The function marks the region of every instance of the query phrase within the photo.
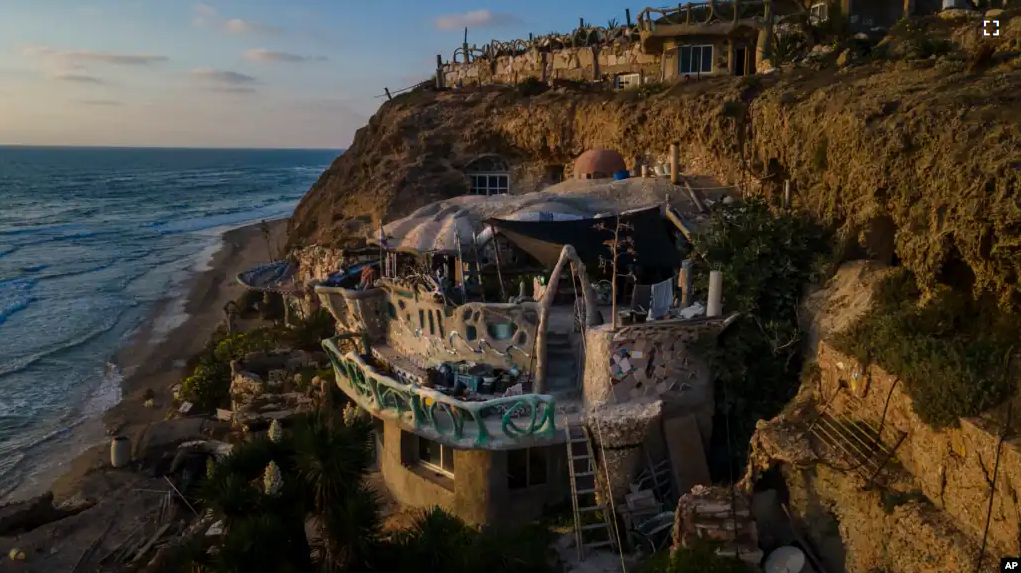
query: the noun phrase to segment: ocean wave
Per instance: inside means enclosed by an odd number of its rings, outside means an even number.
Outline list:
[[[21,270],[24,273],[33,273],[38,272],[45,269],[49,267],[47,263],[38,265],[22,267]]]
[[[21,247],[15,246],[13,247],[8,247],[0,248],[0,257],[3,257],[8,255],[18,250]]]
[[[47,349],[16,360],[5,366],[0,366],[0,378],[25,370],[40,361],[61,352],[84,345],[108,332],[114,328],[125,310],[121,310],[105,322],[102,326],[79,337]]]
[[[4,279],[0,280],[0,287],[9,288],[18,292],[24,292],[32,289],[38,282],[39,278],[13,278],[9,279]]]
[[[3,325],[9,317],[28,308],[31,304],[37,300],[35,297],[29,297],[22,300],[9,304],[0,310],[0,325]]]

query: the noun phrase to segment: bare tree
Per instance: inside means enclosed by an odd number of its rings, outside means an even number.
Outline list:
[[[637,260],[637,252],[634,247],[634,238],[626,232],[633,231],[633,227],[630,223],[622,221],[618,214],[613,231],[613,238],[603,242],[610,250],[611,258],[599,256],[599,268],[605,273],[609,268],[611,275],[611,327],[614,331],[618,326],[617,299],[617,278],[634,276],[630,273],[618,274],[618,262],[621,255],[628,254],[633,260]],[[592,227],[598,230],[607,231],[611,230],[601,222]]]
[[[272,232],[269,224],[267,220],[262,220],[259,224],[259,228],[262,235],[266,243],[268,256],[270,261],[273,261],[274,257],[274,254],[271,242],[271,238]]]

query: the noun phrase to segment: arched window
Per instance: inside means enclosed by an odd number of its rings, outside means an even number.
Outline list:
[[[471,194],[484,195],[507,194],[510,189],[510,182],[509,167],[507,163],[502,157],[495,155],[489,155],[475,159],[465,167],[464,172],[467,177]]]

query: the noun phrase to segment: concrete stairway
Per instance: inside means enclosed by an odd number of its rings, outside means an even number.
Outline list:
[[[570,390],[576,388],[579,367],[567,333],[550,331],[548,335],[547,342],[547,359],[549,363],[547,378],[547,387],[549,391],[557,391]]]

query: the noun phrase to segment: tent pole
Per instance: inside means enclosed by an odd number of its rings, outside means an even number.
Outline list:
[[[480,254],[478,249],[477,234],[473,232],[472,235],[472,242],[473,256],[475,268],[475,273],[478,279],[480,290],[481,299],[483,303],[486,302],[483,280],[481,272]]]
[[[504,284],[502,276],[500,256],[499,255],[499,247],[496,234],[495,229],[492,225],[488,225],[491,233],[491,239],[495,255],[496,268],[498,277],[501,302],[505,302],[508,300],[505,294]]]
[[[458,262],[457,274],[460,278],[463,303],[467,303],[466,280],[464,272],[464,263],[459,232],[455,228],[455,238],[457,250],[457,264]]]

